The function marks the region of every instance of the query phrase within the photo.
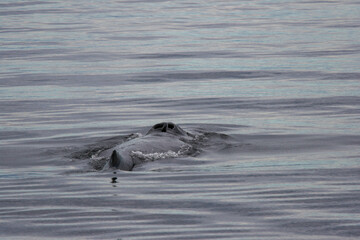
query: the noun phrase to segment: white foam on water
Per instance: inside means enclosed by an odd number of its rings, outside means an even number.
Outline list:
[[[153,161],[161,159],[174,158],[180,157],[186,155],[186,153],[190,152],[191,148],[192,147],[188,145],[184,145],[176,152],[170,150],[165,152],[164,152],[144,153],[140,151],[132,151],[130,154],[132,158],[136,158],[141,159],[145,161]]]

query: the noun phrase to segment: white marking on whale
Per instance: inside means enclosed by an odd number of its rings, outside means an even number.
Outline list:
[[[100,154],[100,156],[107,157],[109,158],[104,168],[116,168],[121,170],[130,171],[137,165],[148,161],[152,161],[160,159],[179,157],[188,155],[192,152],[193,148],[188,142],[193,138],[192,134],[186,132],[177,125],[170,122],[163,122],[155,125],[150,129],[146,135],[130,140],[105,151]]]

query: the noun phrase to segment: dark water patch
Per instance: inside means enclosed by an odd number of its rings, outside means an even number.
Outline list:
[[[17,42],[13,41],[15,42],[0,43],[0,46],[22,46],[26,45],[35,46],[57,46],[62,44],[56,41],[18,41]],[[0,28],[0,32],[8,31],[12,31],[16,32],[18,31],[22,31],[22,28],[16,29],[18,28]]]
[[[45,55],[60,54],[64,54],[70,52],[70,51],[71,50],[55,48],[57,49],[47,49],[27,50],[6,50],[0,51],[0,55],[2,59],[7,59],[26,58],[30,58],[34,57],[38,55]]]
[[[48,4],[52,4],[55,2],[47,1],[27,1],[29,2],[24,2],[8,3],[0,3],[0,7],[5,7],[3,8],[10,7],[21,7],[28,6],[41,5]]]
[[[188,81],[217,80],[235,79],[240,81],[255,80],[265,80],[272,81],[275,79],[278,81],[283,80],[290,81],[303,81],[307,82],[316,80],[317,81],[326,80],[343,81],[347,80],[351,81],[360,79],[360,73],[354,72],[337,72],[333,73],[329,72],[307,71],[199,71],[188,72],[182,71],[180,72],[151,72],[144,74],[137,74],[133,73],[123,74],[98,74],[100,73],[92,74],[85,73],[79,74],[50,74],[40,73],[36,74],[27,73],[6,75],[0,78],[0,86],[21,86],[54,84],[62,86],[98,86],[101,79],[101,86],[117,86],[125,84],[151,84],[165,82],[181,82]],[[68,52],[68,50],[56,50],[52,52],[45,49],[42,51],[37,51],[33,52],[34,56],[44,54],[62,55],[62,51]],[[95,54],[89,61],[95,60],[98,57],[104,60],[113,58]],[[79,53],[80,58],[86,61],[86,54]],[[20,58],[22,51],[15,51]],[[69,58],[65,55],[58,58]],[[13,55],[9,54],[10,58]]]
[[[211,23],[197,24],[193,24],[186,26],[189,27],[196,29],[202,28],[207,29],[223,29],[231,27],[236,27],[240,25],[241,24],[235,23],[227,23],[223,22],[225,23]],[[248,24],[247,26],[249,26]]]
[[[121,0],[117,2],[120,3],[133,4],[144,3],[148,3],[152,4],[153,3],[157,3],[168,2],[168,0],[148,0],[150,1],[144,0],[139,0],[129,1],[125,0]]]
[[[61,102],[59,99],[50,99],[45,97],[44,99],[26,99],[27,98],[19,95],[18,99],[25,98],[24,100],[19,100],[15,101],[7,100],[1,101],[2,104],[0,108],[3,113],[11,113],[20,112],[24,114],[22,117],[27,117],[45,118],[54,114],[58,114],[62,112],[65,113],[70,113],[74,112],[70,109],[65,109],[63,105],[73,105],[80,104],[82,101],[74,99],[66,99],[60,98]],[[31,114],[37,111],[39,112],[36,114]],[[54,119],[55,121],[61,118],[60,115],[58,119]],[[14,121],[18,121],[15,118]],[[28,115],[26,116],[26,112]],[[26,92],[26,90],[23,91]]]
[[[355,72],[353,73],[334,73],[328,72],[306,71],[214,71],[198,72],[188,72],[160,73],[152,72],[142,76],[136,76],[132,81],[138,82],[136,81],[147,82],[152,83],[153,80],[157,82],[161,81],[188,80],[203,80],[226,79],[270,79],[268,80],[277,79],[277,80],[286,79],[287,81],[298,80],[311,81],[312,79],[335,80],[356,80],[360,78],[360,73]]]
[[[56,14],[69,13],[70,11],[71,10],[59,9],[54,9],[48,8],[50,9],[42,9],[16,10],[9,10],[3,11],[5,10],[0,11],[0,16],[14,16],[23,15],[48,14]]]
[[[118,54],[107,52],[101,51],[103,52],[94,52],[96,51],[88,52],[81,52],[71,51],[72,53],[71,54],[67,54],[46,56],[39,56],[33,57],[34,60],[45,61],[64,61],[85,62],[89,62],[108,61],[114,61],[119,59],[124,56],[122,55],[124,54]]]
[[[230,52],[223,52],[225,51],[220,52],[208,51],[203,51],[201,52],[184,52],[164,53],[148,54],[144,54],[130,55],[129,58],[142,59],[170,59],[175,58],[173,59],[188,58],[215,58],[232,57],[230,56],[234,54]],[[248,56],[244,54],[243,57],[248,57]],[[240,57],[240,54],[235,57]]]
[[[360,145],[360,135],[299,135],[301,134],[293,135],[277,135],[271,134],[263,135],[253,134],[251,135],[239,135],[237,139],[241,139],[241,145],[235,145],[225,149],[228,151],[236,151],[240,153],[266,154],[267,153],[280,154],[293,153],[291,154],[302,153],[308,153],[314,151],[322,151],[327,150],[342,149],[343,147],[356,146]]]
[[[351,22],[347,23],[333,24],[326,25],[326,27],[331,28],[336,28],[334,29],[343,28],[358,28],[360,27],[360,23],[358,22]]]
[[[32,73],[25,73],[21,74],[17,73],[10,76],[7,76],[0,78],[0,86],[37,86],[48,85],[71,86],[73,87],[78,86],[99,86],[99,81],[101,78],[101,85],[117,85],[126,84],[128,79],[130,79],[130,77],[118,74],[55,74],[49,74],[39,73],[40,74]]]
[[[31,131],[1,131],[2,134],[0,136],[0,142],[2,141],[6,141],[12,139],[18,139],[31,138],[35,138],[39,135]]]
[[[45,32],[72,32],[78,30],[85,29],[82,27],[75,26],[71,27],[65,27],[49,28],[51,27],[39,28],[24,27],[18,28],[20,27],[10,28],[0,28],[0,32],[3,33],[29,33],[40,32],[38,33]],[[22,45],[28,46],[33,44],[34,43],[28,42],[26,42]],[[8,45],[12,45],[12,43],[10,44],[6,44]],[[21,51],[25,51],[26,53],[26,49]],[[62,25],[66,25],[64,24],[59,24]],[[51,45],[53,44],[49,44],[49,46]],[[50,22],[49,25],[51,25]],[[58,43],[59,45],[61,44],[59,43]]]
[[[141,82],[147,82],[151,83],[153,80],[158,81],[166,81],[183,80],[181,81],[188,80],[199,80],[222,79],[248,79],[265,78],[269,78],[274,77],[281,74],[280,72],[264,71],[210,71],[208,72],[188,72],[166,73],[149,73],[143,76],[138,76],[132,81]]]
[[[339,50],[315,51],[304,51],[298,52],[300,51],[294,52],[289,52],[273,53],[270,55],[284,55],[289,56],[304,57],[308,58],[309,57],[324,57],[339,56],[356,55],[360,53],[360,50],[358,49],[341,49],[343,50]]]
[[[294,220],[290,219],[290,220],[281,222],[281,227],[288,229],[290,231],[307,235],[332,235],[348,237],[355,237],[359,236],[360,232],[357,228],[359,227],[359,224],[354,225],[352,221],[342,220],[315,220],[317,219],[309,220],[297,220],[299,219]],[[326,232],[326,234],[323,233]]]
[[[355,80],[360,79],[360,73],[354,72],[349,72],[345,73],[331,73],[323,74],[323,76],[321,78],[325,80]]]
[[[111,40],[129,41],[144,41],[153,40],[162,39],[166,39],[169,37],[163,36],[156,36],[152,35],[150,36],[137,35],[133,36],[110,36],[105,38]]]
[[[336,0],[334,1],[319,1],[316,0],[312,1],[301,1],[300,4],[326,4],[324,5],[331,4],[340,4],[338,3],[345,4],[355,4],[360,3],[360,2],[352,1],[344,3],[341,1]]]

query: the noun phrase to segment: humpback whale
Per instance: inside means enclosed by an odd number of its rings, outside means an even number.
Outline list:
[[[145,136],[138,137],[125,142],[105,151],[100,154],[102,156],[108,158],[107,162],[104,168],[116,168],[121,170],[130,171],[137,165],[147,161],[188,155],[191,153],[192,147],[189,143],[193,137],[193,135],[185,131],[179,126],[171,122],[163,122],[154,125],[146,134]]]

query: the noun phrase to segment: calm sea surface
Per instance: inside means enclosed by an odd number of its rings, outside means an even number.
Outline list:
[[[286,0],[222,1],[174,1],[152,0],[107,1],[93,0],[36,1],[0,0],[0,239],[281,239],[360,239],[360,0],[336,1]],[[147,163],[129,172],[100,169],[97,152],[122,141],[130,134],[144,134],[153,124],[170,120],[198,137],[199,152],[193,156],[165,159]]]

